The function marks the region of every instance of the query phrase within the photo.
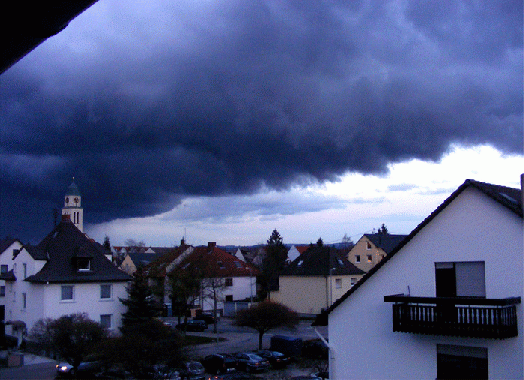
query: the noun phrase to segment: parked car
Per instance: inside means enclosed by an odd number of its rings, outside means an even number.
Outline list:
[[[222,353],[220,354],[215,354],[209,355],[205,357],[202,363],[207,373],[214,374],[221,374],[229,372],[236,370],[237,364],[236,358],[231,355]]]
[[[274,335],[270,340],[270,350],[280,352],[290,356],[291,357],[296,357],[301,355],[302,347],[303,342],[301,338],[293,337],[278,335]]]
[[[73,377],[74,375],[74,368],[71,364],[67,363],[60,363],[56,365],[56,377],[61,378],[66,378]]]
[[[215,318],[212,313],[201,313],[201,314],[196,316],[194,319],[199,320],[204,320],[208,325],[216,323],[215,322]]]
[[[207,324],[202,320],[190,320],[186,322],[188,323],[181,323],[176,326],[176,329],[185,331],[202,332],[206,330],[207,328]]]
[[[199,362],[195,361],[190,361],[182,364],[181,368],[177,369],[178,372],[182,380],[205,380],[205,369],[203,365]]]
[[[262,372],[266,371],[270,369],[270,364],[268,360],[261,357],[253,353],[240,353],[235,355],[237,362],[237,369],[242,370],[248,372]]]
[[[61,363],[56,366],[56,377],[61,378],[94,378],[98,376],[103,370],[101,361],[95,360],[87,360],[80,363],[76,369],[72,364],[66,363]]]
[[[255,354],[269,361],[269,362],[273,368],[282,368],[286,366],[291,362],[291,358],[287,355],[276,351],[266,350],[259,350],[254,352]]]

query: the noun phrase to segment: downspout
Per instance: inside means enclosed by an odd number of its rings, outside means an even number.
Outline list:
[[[317,329],[314,325],[313,327],[312,327],[314,331],[320,339],[326,346],[328,349],[328,354],[329,358],[328,361],[328,365],[329,379],[334,379],[333,375],[334,371],[335,360],[334,349],[329,343],[322,335]]]

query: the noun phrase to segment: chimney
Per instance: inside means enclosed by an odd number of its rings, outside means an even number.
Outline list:
[[[212,251],[215,247],[216,246],[216,242],[208,242],[208,249]]]
[[[183,238],[182,237],[180,246],[185,246],[185,239]]]

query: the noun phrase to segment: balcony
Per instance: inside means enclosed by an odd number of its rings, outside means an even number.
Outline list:
[[[521,303],[521,297],[514,297],[503,299],[491,299],[471,297],[413,297],[400,294],[398,295],[384,296],[384,302],[393,302],[393,331],[420,334],[456,336],[478,338],[505,339],[518,336],[516,305]]]

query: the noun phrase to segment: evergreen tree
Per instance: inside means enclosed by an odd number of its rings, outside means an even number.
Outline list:
[[[378,229],[378,234],[385,235],[389,233],[387,227],[386,228],[385,224],[381,224],[383,225]]]
[[[262,268],[261,283],[263,292],[262,297],[266,297],[269,291],[278,288],[278,278],[285,266],[287,258],[287,250],[283,243],[283,239],[277,230],[275,228],[267,242],[267,244],[265,248],[266,254],[262,264]]]
[[[123,332],[127,329],[141,323],[148,322],[161,314],[161,307],[155,299],[151,290],[147,283],[147,279],[141,270],[137,270],[133,276],[133,280],[127,290],[128,298],[119,300],[128,308],[126,312],[122,314],[122,326],[121,331]]]
[[[109,237],[106,235],[104,239],[103,246],[106,250],[106,251],[111,252],[111,245]]]

